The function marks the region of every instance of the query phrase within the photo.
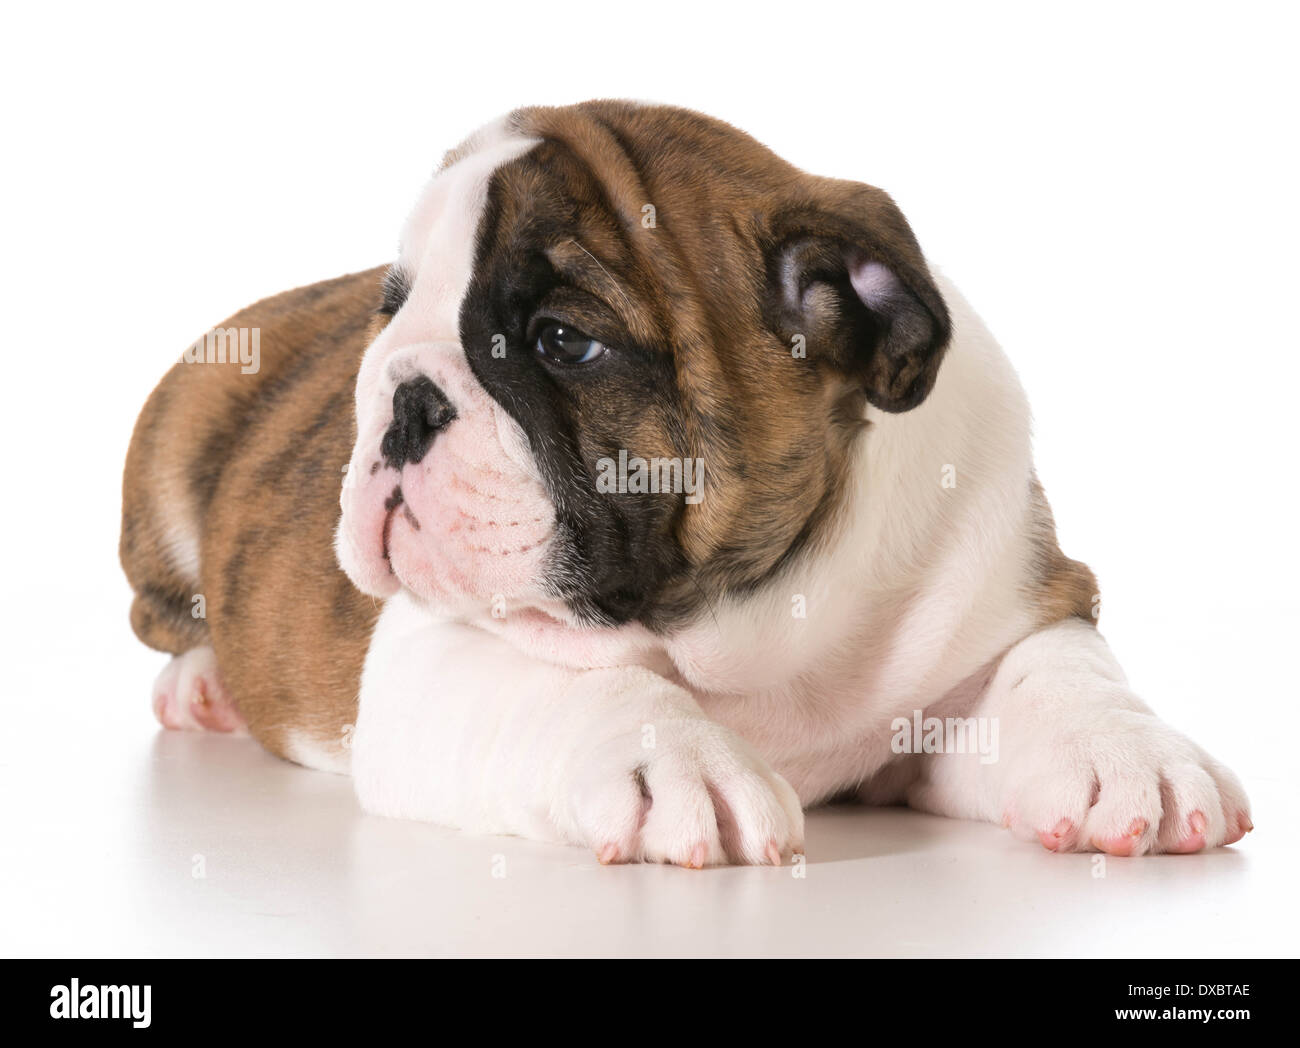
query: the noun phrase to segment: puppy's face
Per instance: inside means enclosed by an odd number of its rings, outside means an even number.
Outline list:
[[[806,176],[731,126],[683,110],[604,102],[517,112],[451,153],[413,212],[387,279],[379,332],[364,358],[356,393],[358,439],[342,496],[339,560],[362,591],[386,597],[403,586],[439,609],[472,616],[536,608],[567,622],[668,628],[716,595],[756,587],[831,528],[867,403],[890,412],[918,405],[932,386],[948,335],[948,316],[907,224],[885,194],[869,186]]]

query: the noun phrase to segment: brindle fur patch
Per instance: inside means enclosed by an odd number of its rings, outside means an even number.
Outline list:
[[[512,119],[517,130],[543,144],[500,169],[493,179],[492,204],[480,232],[479,269],[496,273],[540,249],[567,281],[591,292],[586,305],[567,305],[569,320],[594,335],[642,346],[666,360],[671,383],[648,393],[634,381],[573,383],[564,394],[580,402],[573,441],[584,464],[623,446],[704,460],[705,497],[643,527],[655,536],[621,555],[641,558],[640,582],[655,591],[638,594],[637,618],[664,628],[698,611],[702,598],[755,587],[825,532],[843,498],[853,441],[862,433],[863,389],[875,385],[883,398],[923,396],[935,379],[947,334],[947,314],[911,231],[887,195],[874,187],[806,175],[728,124],[686,110],[597,101],[573,107],[522,109]],[[885,262],[936,318],[935,346],[921,359],[892,362],[847,359],[841,346],[809,337],[804,358],[795,355],[793,339],[775,323],[770,259],[789,238],[818,238]],[[507,323],[501,302],[496,312],[485,306],[481,324],[498,331]],[[557,306],[544,299],[537,312]]]
[[[288,758],[304,739],[341,756],[345,727],[354,722],[360,669],[379,607],[355,589],[336,563],[333,548],[339,491],[355,437],[352,392],[377,301],[382,270],[376,269],[290,291],[250,306],[219,326],[260,328],[260,369],[244,375],[238,364],[177,363],[150,397],[137,424],[125,470],[121,559],[136,594],[131,623],[144,643],[175,655],[208,642],[214,646],[226,684],[255,736],[271,751]],[[199,551],[197,577],[182,571],[169,551],[179,521]],[[193,618],[193,598],[203,594],[207,618]]]
[[[1030,508],[1035,565],[1029,596],[1038,613],[1038,625],[1045,626],[1073,616],[1095,625],[1099,616],[1098,584],[1094,574],[1085,564],[1067,557],[1061,550],[1058,542],[1053,515],[1040,482],[1035,474],[1030,483]]]

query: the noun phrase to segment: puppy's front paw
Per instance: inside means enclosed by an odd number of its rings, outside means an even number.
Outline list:
[[[1237,777],[1193,742],[1148,713],[1115,709],[1073,732],[1035,740],[1029,750],[1016,753],[1004,797],[1004,823],[1025,839],[1037,839],[1051,851],[1103,851],[1118,857],[1160,852],[1187,853],[1236,842],[1252,828],[1248,799]]]
[[[601,863],[668,862],[693,868],[725,863],[778,865],[803,849],[803,813],[795,791],[738,737],[718,724],[702,719],[681,719],[658,725],[646,724],[640,734],[618,737],[588,757],[587,766],[573,789],[573,813],[582,841],[594,849]]]

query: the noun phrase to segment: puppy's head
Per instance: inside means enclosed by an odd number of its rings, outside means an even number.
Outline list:
[[[664,630],[696,613],[713,596],[755,588],[825,534],[847,483],[851,446],[863,428],[865,404],[895,413],[919,405],[934,383],[948,335],[948,315],[906,221],[885,193],[867,185],[807,176],[731,126],[682,109],[595,101],[568,108],[519,110],[450,153],[408,220],[379,311],[383,326],[366,353],[356,389],[358,440],[343,493],[338,549],[342,565],[362,591],[385,597],[403,587],[440,610],[467,616],[544,612],[567,623],[610,626],[633,622]]]

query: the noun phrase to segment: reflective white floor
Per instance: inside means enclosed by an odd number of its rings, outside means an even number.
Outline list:
[[[476,839],[438,828],[365,816],[355,806],[348,779],[301,769],[272,758],[247,739],[153,731],[139,709],[102,708],[91,732],[61,732],[57,709],[29,710],[3,751],[5,827],[0,855],[0,951],[8,955],[270,955],[740,955],[1039,956],[1294,955],[1296,939],[1294,794],[1283,782],[1250,781],[1258,830],[1238,846],[1201,855],[1108,861],[1099,871],[1092,856],[1049,854],[992,826],[951,821],[900,810],[829,809],[810,814],[804,877],[787,868],[682,869],[652,866],[604,868],[583,851],[504,838]],[[53,732],[63,735],[56,755],[30,741]]]

